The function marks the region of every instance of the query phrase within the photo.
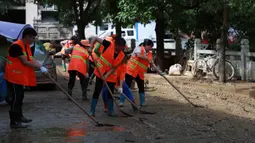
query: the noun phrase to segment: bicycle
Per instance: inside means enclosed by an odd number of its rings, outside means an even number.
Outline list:
[[[202,59],[198,59],[194,61],[192,68],[192,73],[194,76],[197,75],[198,72],[201,71],[203,72],[203,76],[205,76],[207,73],[212,72],[216,79],[219,79],[219,57],[216,56],[218,55],[214,55],[212,56],[208,56]],[[230,80],[234,77],[235,73],[235,71],[234,67],[230,61],[226,60],[225,61],[225,68],[226,80]]]

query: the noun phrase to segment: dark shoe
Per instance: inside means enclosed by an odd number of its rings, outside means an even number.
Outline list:
[[[32,122],[32,119],[28,119],[24,117],[21,117],[20,122],[24,123],[28,123]]]
[[[13,129],[22,128],[27,128],[28,126],[29,125],[24,125],[20,122],[15,121],[11,121],[10,126],[10,128],[15,128]]]

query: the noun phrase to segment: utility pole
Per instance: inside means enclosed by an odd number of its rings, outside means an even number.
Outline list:
[[[229,26],[228,28],[228,0],[222,0],[224,1],[224,5],[223,20],[223,25],[221,37],[221,45],[219,51],[219,78],[220,82],[225,83],[226,81],[225,64],[225,53],[226,49],[228,46],[227,34]]]

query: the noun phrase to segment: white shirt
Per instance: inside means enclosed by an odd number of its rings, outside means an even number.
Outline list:
[[[60,43],[63,47],[67,42],[68,40],[63,40],[65,41],[61,41]]]
[[[136,56],[136,54],[140,53],[141,55],[142,50],[140,46],[139,46],[135,48],[132,54],[132,56]],[[145,50],[145,55],[147,55],[148,54]]]

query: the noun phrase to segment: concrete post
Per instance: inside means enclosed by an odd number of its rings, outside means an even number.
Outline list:
[[[241,72],[240,70],[242,80],[247,80],[251,77],[249,75],[249,71],[250,69],[248,68],[249,62],[250,64],[249,58],[249,54],[248,56],[249,50],[249,40],[247,39],[242,39],[241,42],[241,69],[240,67]]]
[[[198,59],[199,57],[199,53],[198,55],[197,50],[200,50],[201,48],[201,39],[195,39],[194,46],[194,61]]]

